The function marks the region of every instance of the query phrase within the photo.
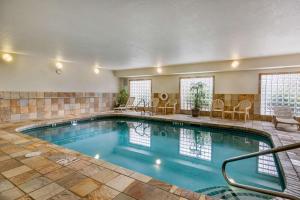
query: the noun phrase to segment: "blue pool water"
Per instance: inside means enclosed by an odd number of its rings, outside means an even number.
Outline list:
[[[79,122],[73,125],[69,123],[55,126],[57,127],[44,127],[25,131],[26,134],[43,139],[58,145],[75,150],[93,157],[102,159],[110,162],[153,177],[160,180],[194,191],[204,191],[209,187],[228,186],[221,173],[221,165],[224,160],[231,157],[267,149],[271,147],[270,140],[266,137],[257,135],[240,130],[216,128],[187,125],[180,125],[169,122],[165,122],[142,120],[120,117],[112,117],[89,121]],[[237,182],[274,190],[281,191],[284,189],[284,185],[276,157],[272,155],[267,155],[236,162],[229,164],[227,170],[230,176]]]

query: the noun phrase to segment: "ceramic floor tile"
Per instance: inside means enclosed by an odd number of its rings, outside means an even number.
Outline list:
[[[1,161],[0,164],[0,173],[14,168],[19,167],[23,165],[22,163],[14,159],[8,159],[10,160]]]
[[[14,186],[10,181],[3,179],[1,179],[0,182],[0,192],[1,192],[14,188]]]
[[[60,185],[68,189],[69,188],[75,185],[82,180],[86,178],[88,178],[82,174],[78,173],[73,173],[71,174],[66,176],[62,178],[57,181],[56,182]]]
[[[145,183],[149,182],[152,178],[150,177],[137,172],[133,173],[130,177],[131,177],[140,181],[141,181]]]
[[[6,177],[7,178],[9,178],[22,174],[32,170],[32,169],[25,165],[24,165],[17,167],[4,172],[2,172],[2,175]]]
[[[51,172],[62,167],[61,165],[51,162],[38,168],[36,168],[37,171],[42,174],[46,174]]]
[[[47,174],[45,176],[54,181],[55,180],[61,179],[62,178],[73,173],[75,171],[66,167],[64,167],[59,169],[58,169]]]
[[[11,157],[7,155],[4,155],[0,156],[0,162],[3,161],[10,159],[11,159]]]
[[[111,170],[115,170],[118,166],[108,162],[104,162],[101,166]]]
[[[104,168],[94,164],[92,164],[90,165],[85,167],[80,170],[81,173],[89,177],[93,177],[95,174],[99,173],[104,170],[106,169]]]
[[[123,175],[120,175],[118,176],[106,183],[107,186],[108,184],[108,186],[121,192],[125,190],[130,184],[134,182],[134,179],[131,178]]]
[[[119,175],[119,174],[115,172],[108,169],[106,169],[102,170],[102,171],[95,174],[90,178],[92,178],[102,183],[106,183],[108,182]]]
[[[36,178],[31,180],[20,185],[19,186],[20,189],[27,193],[29,193],[42,187],[51,183],[51,180],[45,177],[38,177]]]
[[[139,181],[135,181],[127,187],[124,191],[124,193],[136,199],[143,199],[145,198],[152,193],[155,189],[155,187],[150,185],[148,185],[144,183]]]
[[[87,199],[90,200],[111,200],[119,194],[119,192],[111,188],[104,185],[102,186],[98,189],[88,195]]]
[[[17,199],[18,200],[34,200],[27,194]]]
[[[34,169],[42,168],[42,167],[47,165],[48,164],[52,163],[51,161],[44,158],[40,156],[38,156],[36,157],[28,158],[21,161],[21,162]]]
[[[135,199],[125,194],[121,193],[114,198],[112,199],[115,200],[135,200]]]
[[[71,192],[66,190],[64,190],[64,191],[56,195],[49,200],[80,200],[80,197],[77,196]]]
[[[97,183],[93,180],[89,178],[87,178],[82,180],[75,185],[70,188],[70,191],[74,192],[76,194],[81,197],[83,197],[87,195],[98,188],[99,187],[99,183]]]
[[[170,190],[172,186],[171,184],[166,183],[159,180],[153,179],[152,179],[147,183],[149,184],[157,187],[166,191],[170,191]]]
[[[19,185],[24,183],[30,180],[38,177],[42,175],[37,172],[33,170],[32,170],[30,171],[29,171],[25,173],[23,173],[19,175],[15,176],[11,178],[10,177],[10,181],[14,183],[15,185]]]
[[[50,198],[56,195],[65,190],[64,188],[55,183],[52,183],[39,189],[29,194],[33,199],[38,200],[45,200]]]
[[[134,172],[134,171],[121,167],[117,167],[117,168],[113,170],[121,174],[128,176],[132,175]]]
[[[78,161],[73,163],[67,166],[67,167],[72,169],[75,170],[79,170],[91,164],[90,162],[84,160],[80,160]]]
[[[23,196],[25,194],[22,191],[15,187],[9,190],[3,191],[5,192],[0,193],[0,199],[3,200],[15,200]]]

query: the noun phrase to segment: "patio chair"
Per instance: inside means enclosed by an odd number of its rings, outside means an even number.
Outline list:
[[[300,123],[297,121],[295,116],[294,116],[291,108],[287,106],[276,106],[278,107],[273,107],[274,114],[273,117],[273,122],[275,126],[276,130],[277,129],[277,125],[280,123],[284,124],[295,125],[299,128],[297,129],[300,130]]]
[[[177,101],[176,99],[170,99],[166,102],[165,107],[165,114],[167,114],[167,109],[172,109],[172,113],[175,114],[176,113],[176,109]]]
[[[241,114],[244,114],[244,119],[246,123],[247,118],[250,119],[250,114],[249,112],[252,106],[252,103],[248,100],[243,100],[239,102],[238,105],[233,108],[233,119],[236,112],[239,116],[239,119]]]
[[[135,106],[133,105],[135,100],[135,97],[129,97],[125,105],[122,106],[122,105],[113,109],[116,111],[122,111],[120,112],[132,109],[135,109]]]
[[[215,101],[214,99],[211,106],[210,117],[213,117],[213,112],[221,112],[221,115],[223,119],[224,117],[224,104],[223,100],[219,99],[215,99]]]
[[[152,114],[157,112],[157,109],[159,105],[159,98],[152,98],[151,102],[150,109],[152,113]]]

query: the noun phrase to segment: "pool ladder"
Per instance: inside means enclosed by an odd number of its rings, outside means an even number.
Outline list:
[[[226,170],[226,166],[228,163],[236,161],[250,158],[268,154],[272,154],[276,153],[290,150],[300,148],[300,142],[292,144],[291,144],[278,147],[267,150],[262,151],[248,154],[235,157],[233,157],[224,161],[222,165],[222,173],[224,177],[228,184],[235,187],[244,189],[252,191],[266,194],[283,198],[285,198],[293,200],[300,200],[300,198],[293,195],[282,192],[274,191],[251,186],[238,183],[237,184],[234,180],[227,176]]]

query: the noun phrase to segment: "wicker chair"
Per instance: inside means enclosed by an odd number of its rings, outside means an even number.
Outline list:
[[[213,117],[213,112],[221,112],[222,118],[224,118],[224,104],[223,100],[219,99],[215,99],[215,101],[214,99],[211,106],[210,117]]]
[[[252,106],[252,103],[248,100],[244,100],[240,101],[238,105],[233,108],[233,119],[236,112],[239,115],[239,119],[241,114],[244,114],[244,119],[246,123],[247,118],[250,119],[250,114],[249,112]]]
[[[273,117],[273,122],[275,126],[276,130],[277,129],[277,125],[280,123],[284,124],[295,125],[299,128],[297,129],[300,130],[300,123],[297,121],[295,116],[294,116],[292,111],[290,107],[286,106],[276,106],[278,107],[273,107],[274,114]]]
[[[175,114],[176,113],[176,109],[177,101],[176,99],[169,99],[165,105],[165,114],[167,114],[167,109],[172,109],[172,113]]]

